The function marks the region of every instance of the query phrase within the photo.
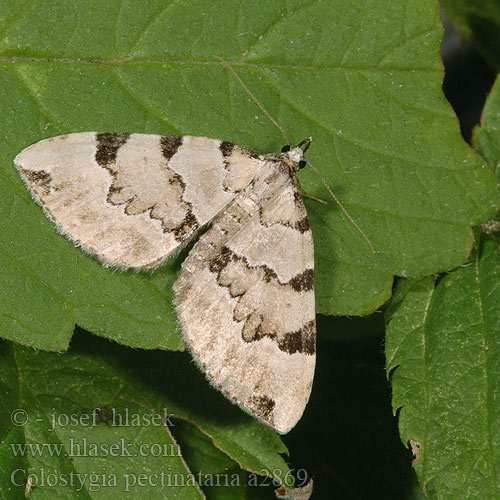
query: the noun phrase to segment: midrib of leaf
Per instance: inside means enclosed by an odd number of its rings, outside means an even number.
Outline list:
[[[116,66],[116,65],[131,66],[167,65],[198,66],[223,67],[223,63],[218,61],[174,60],[160,60],[156,59],[146,60],[136,60],[124,58],[116,59],[96,59],[74,58],[54,58],[11,56],[0,56],[0,63],[39,63],[54,64],[89,65]],[[267,63],[257,63],[238,61],[228,61],[230,65],[245,68],[258,69],[299,70],[304,71],[323,72],[334,71],[359,73],[365,71],[370,72],[391,73],[409,73],[414,74],[420,72],[441,74],[441,70],[436,68],[418,68],[414,67],[410,68],[400,68],[374,65],[372,66],[335,66],[321,65],[317,66],[292,64],[294,65]]]

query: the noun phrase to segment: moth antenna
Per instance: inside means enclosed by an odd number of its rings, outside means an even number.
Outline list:
[[[262,105],[242,80],[230,64],[221,58],[216,56],[227,69],[229,69],[239,83],[267,118],[278,128],[291,148],[292,144],[289,137],[285,131]],[[376,253],[374,248],[370,241],[366,235],[334,194],[321,174],[309,161],[304,159],[306,162],[318,176],[329,193],[341,210],[362,236],[365,240],[374,254]],[[318,201],[325,203],[322,199]]]
[[[374,248],[372,244],[366,235],[345,208],[332,191],[326,181],[320,173],[308,160],[304,159],[304,160],[318,176],[330,195],[348,219],[358,231],[362,236],[368,244],[373,254],[376,253]]]
[[[242,80],[228,62],[217,56],[216,56],[226,68],[228,68],[237,80],[242,87],[268,119],[278,128],[289,145],[292,147],[292,144],[288,136],[285,131],[270,114],[263,106],[253,94]]]

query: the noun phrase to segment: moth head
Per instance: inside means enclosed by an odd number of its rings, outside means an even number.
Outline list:
[[[293,171],[297,171],[302,168],[305,167],[306,163],[303,157],[310,145],[313,137],[309,137],[301,142],[295,147],[291,147],[289,144],[283,147],[279,156],[280,159],[285,161]]]

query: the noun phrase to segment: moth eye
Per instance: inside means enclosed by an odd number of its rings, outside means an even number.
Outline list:
[[[301,169],[305,167],[306,166],[306,162],[305,160],[301,160],[298,165],[298,169]]]
[[[290,151],[290,146],[288,145],[286,145],[282,148],[281,153],[284,153]]]

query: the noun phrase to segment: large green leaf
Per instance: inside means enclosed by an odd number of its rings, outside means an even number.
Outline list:
[[[135,352],[89,336],[77,335],[69,353],[59,354],[33,350],[5,342],[0,345],[0,387],[3,392],[0,410],[0,494],[3,499],[21,498],[27,475],[33,474],[34,491],[40,489],[38,498],[94,498],[106,493],[106,498],[122,498],[125,491],[133,498],[204,498],[196,483],[206,484],[212,493],[208,498],[237,498],[248,481],[240,469],[271,476],[290,484],[288,468],[280,454],[288,452],[275,432],[246,415],[205,383],[202,376],[185,353]],[[220,495],[216,495],[209,484],[217,480],[221,482]],[[180,439],[178,447],[175,440],[178,425]],[[194,473],[195,481],[189,479],[188,473]]]
[[[171,301],[171,288],[180,264],[166,265],[153,274],[116,273],[103,268],[59,235],[31,200],[13,167],[12,158],[24,147],[43,138],[61,133],[88,130],[206,135],[233,141],[262,153],[278,152],[284,140],[277,129],[266,119],[216,56],[227,59],[262,103],[297,142],[311,134],[315,139],[308,155],[376,248],[376,255],[332,201],[327,207],[306,199],[315,239],[317,311],[332,314],[367,314],[389,299],[393,275],[416,277],[458,266],[470,252],[472,237],[469,225],[482,222],[494,213],[498,202],[494,177],[461,140],[455,118],[442,93],[439,48],[442,31],[436,2],[427,0],[407,5],[387,0],[345,0],[269,2],[262,0],[244,4],[221,0],[172,2],[96,1],[68,3],[61,0],[35,0],[23,5],[7,1],[0,5],[0,90],[2,142],[0,214],[3,229],[0,242],[2,306],[1,336],[45,349],[67,349],[75,322],[90,331],[132,346],[180,348]],[[300,178],[307,192],[326,199],[328,195],[314,173],[305,171]]]
[[[388,325],[386,341],[387,371],[392,374],[393,408],[399,411],[400,434],[403,441],[409,443],[415,455],[414,466],[424,489],[430,499],[454,500],[458,498],[479,499],[500,498],[500,407],[498,393],[500,389],[500,313],[498,307],[500,299],[500,253],[497,241],[483,236],[469,264],[443,277],[436,286],[431,278],[402,281],[388,311]]]
[[[414,467],[429,498],[449,499],[462,498],[497,498],[500,494],[499,472],[500,456],[499,450],[500,410],[496,394],[500,387],[499,369],[500,355],[500,314],[498,308],[500,271],[500,253],[496,236],[478,236],[477,246],[468,264],[443,277],[436,285],[432,278],[402,281],[387,312],[386,363],[388,374],[392,373],[393,409],[399,411],[400,438],[411,447],[415,455]],[[474,145],[496,171],[500,161],[500,102],[497,85],[490,95],[483,111],[481,126],[475,130]]]

